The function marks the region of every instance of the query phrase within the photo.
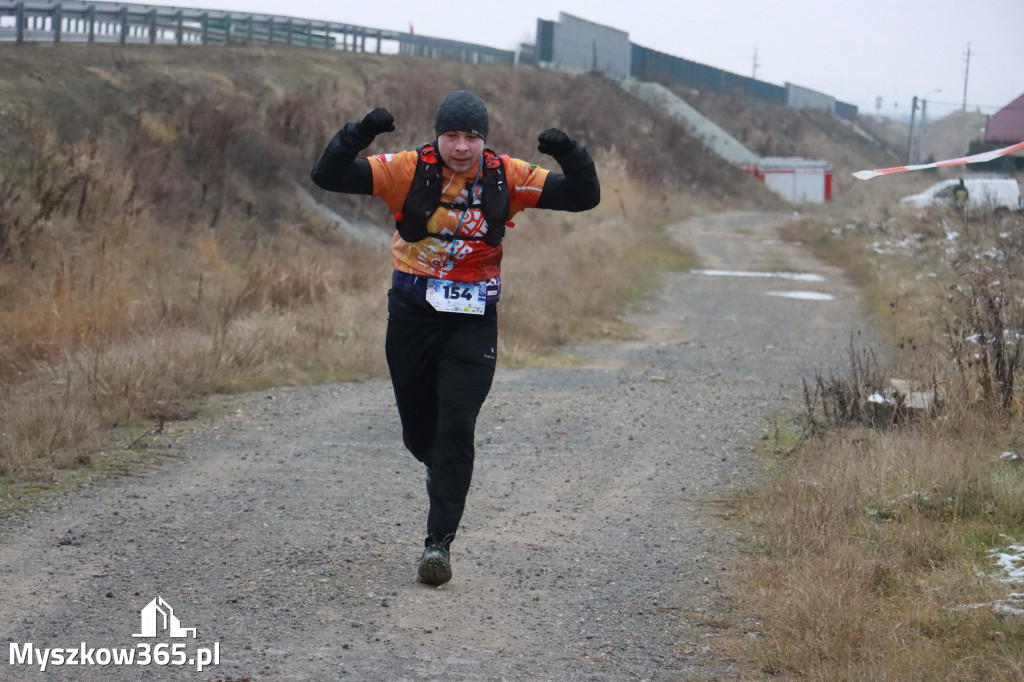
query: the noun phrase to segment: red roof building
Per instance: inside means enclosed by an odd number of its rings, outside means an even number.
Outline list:
[[[1013,144],[1024,141],[1024,94],[1013,101],[990,118],[985,130],[984,141],[988,143],[999,144]]]

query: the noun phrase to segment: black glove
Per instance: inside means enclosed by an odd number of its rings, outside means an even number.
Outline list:
[[[395,130],[393,115],[384,108],[376,108],[365,116],[357,125],[357,129],[360,134],[366,137],[374,137],[380,133],[391,132]]]
[[[538,137],[539,144],[538,149],[540,152],[551,156],[557,158],[566,156],[572,153],[576,147],[576,142],[570,138],[562,131],[554,128],[550,128],[541,133]]]

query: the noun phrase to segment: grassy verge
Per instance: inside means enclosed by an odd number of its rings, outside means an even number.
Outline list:
[[[767,677],[843,680],[1024,680],[1024,483],[1024,435],[1020,359],[1024,322],[1023,219],[968,218],[938,212],[924,215],[898,214],[844,218],[816,214],[795,228],[794,234],[827,260],[844,268],[862,287],[886,348],[852,348],[850,366],[844,377],[808,377],[807,412],[780,420],[785,428],[768,428],[761,456],[767,471],[761,483],[730,503],[748,542],[749,554],[736,571],[736,597],[745,616],[760,625],[731,650]],[[914,409],[910,393],[926,400],[927,409]]]

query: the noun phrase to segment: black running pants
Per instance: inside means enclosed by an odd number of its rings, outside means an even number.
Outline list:
[[[488,305],[484,315],[437,312],[420,295],[393,288],[388,295],[389,317],[385,348],[401,423],[404,444],[416,458],[430,468],[428,491],[430,505],[427,522],[428,536],[438,542],[449,542],[455,535],[463,513],[474,466],[476,419],[491,387],[495,369],[497,341],[497,316],[495,304]]]

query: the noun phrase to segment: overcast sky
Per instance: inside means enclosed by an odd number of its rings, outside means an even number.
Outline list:
[[[858,106],[863,114],[876,111],[876,97],[882,97],[882,114],[907,116],[914,94],[928,100],[929,119],[960,108],[963,101],[968,45],[971,49],[966,93],[968,107],[992,113],[1024,93],[1024,0],[675,0],[513,0],[509,2],[432,3],[421,0],[363,0],[355,3],[332,0],[204,0],[150,3],[274,14],[333,21],[405,32],[412,26],[418,34],[472,42],[504,49],[515,49],[521,42],[535,43],[536,19],[557,20],[560,11],[627,32],[632,43],[747,76],[754,75],[756,51],[756,78],[779,85],[789,82],[817,90]]]

